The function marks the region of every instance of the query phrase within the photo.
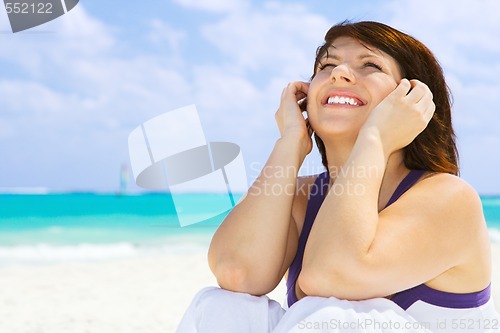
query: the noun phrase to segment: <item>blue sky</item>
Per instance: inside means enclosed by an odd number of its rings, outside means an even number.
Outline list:
[[[6,12],[0,8],[0,184],[0,190],[44,188],[55,190],[114,191],[118,188],[122,163],[129,163],[127,141],[128,134],[141,123],[166,111],[194,103],[198,109],[207,140],[235,142],[241,147],[250,181],[265,161],[278,135],[274,117],[282,88],[288,81],[307,80],[311,73],[315,51],[329,26],[346,19],[382,21],[422,40],[436,55],[442,64],[454,96],[454,121],[461,157],[462,176],[482,194],[500,193],[500,37],[499,0],[459,0],[319,1],[176,0],[124,1],[82,1],[67,14],[44,25],[16,34],[11,33]],[[317,152],[307,160],[305,173],[318,171]]]

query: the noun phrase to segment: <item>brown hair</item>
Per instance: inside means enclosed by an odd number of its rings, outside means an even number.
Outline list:
[[[354,38],[362,43],[376,48],[386,53],[396,60],[399,65],[402,77],[410,80],[417,79],[427,85],[431,90],[436,108],[434,115],[425,130],[416,137],[404,150],[404,163],[407,168],[449,173],[457,175],[459,172],[457,148],[455,142],[455,136],[451,120],[451,99],[449,89],[445,81],[443,70],[435,57],[429,49],[416,39],[385,24],[369,21],[353,23],[345,21],[330,28],[325,37],[325,43],[317,49],[313,75],[311,79],[315,76],[320,60],[324,57],[333,41],[342,36]],[[322,163],[327,168],[327,160],[324,143],[315,132],[315,140],[322,157]]]

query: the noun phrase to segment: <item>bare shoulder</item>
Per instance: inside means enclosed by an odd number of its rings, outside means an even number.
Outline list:
[[[436,236],[441,235],[441,241],[453,240],[458,243],[468,244],[484,242],[488,236],[480,198],[478,194],[473,187],[460,177],[444,173],[427,173],[391,206],[381,212],[381,217],[397,220],[404,216],[408,216],[413,222],[413,227]]]
[[[424,176],[415,189],[419,194],[426,193],[427,201],[434,204],[439,205],[444,208],[466,210],[479,211],[482,215],[482,207],[479,195],[473,187],[463,179],[457,176],[445,173],[431,173]]]
[[[462,178],[454,175],[443,173],[431,173],[424,176],[415,186],[412,196],[414,200],[413,205],[415,210],[419,210],[422,215],[429,223],[430,228],[440,228],[448,234],[471,244],[475,240],[478,242],[484,242],[488,239],[486,224],[483,213],[480,197],[474,188]]]
[[[414,247],[419,249],[418,253],[426,253],[426,259],[420,264],[429,263],[430,271],[437,267],[443,269],[441,273],[428,280],[427,285],[438,290],[453,292],[468,292],[480,290],[489,283],[491,266],[490,260],[489,235],[484,217],[480,198],[475,189],[462,178],[450,174],[440,173],[427,173],[398,200],[387,211],[388,226],[394,230],[404,220],[408,227],[405,234],[397,234],[399,238],[411,243],[413,238],[418,236],[420,247],[413,243]]]
[[[451,291],[467,292],[473,290],[481,290],[490,282],[491,266],[491,254],[489,244],[489,235],[484,216],[480,197],[475,189],[463,179],[449,174],[440,173],[428,175],[421,180],[421,189],[429,193],[429,197],[425,203],[427,213],[433,223],[441,232],[443,243],[448,243],[445,248],[452,249],[457,253],[463,253],[456,266],[430,281],[426,284],[439,290],[446,290],[451,287]],[[456,286],[457,281],[463,281],[462,285]],[[467,288],[463,289],[464,284]]]

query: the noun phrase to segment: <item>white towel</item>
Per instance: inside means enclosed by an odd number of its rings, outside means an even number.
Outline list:
[[[242,293],[231,292],[220,288],[211,287],[202,289],[194,298],[181,321],[177,329],[176,333],[266,333],[271,332],[283,316],[285,312],[278,302],[270,299],[266,296],[262,296],[258,297]]]
[[[425,323],[419,323],[393,302],[385,298],[381,298],[359,301],[352,301],[340,300],[335,298],[311,297],[305,297],[291,306],[287,311],[276,328],[271,332],[276,333],[299,333],[312,332],[317,333],[330,332],[357,332],[355,333],[368,332],[386,333],[393,332],[429,332]]]
[[[285,310],[275,301],[265,296],[256,297],[248,294],[232,292],[214,287],[201,290],[194,298],[177,329],[178,333],[300,333],[312,332],[316,333],[325,332],[387,332],[430,332],[390,300],[381,298],[362,301],[347,301],[334,298],[306,297],[297,302],[289,309]]]

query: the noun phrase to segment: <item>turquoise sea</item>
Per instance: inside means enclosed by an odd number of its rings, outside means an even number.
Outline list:
[[[49,194],[0,194],[0,266],[12,264],[31,264],[70,260],[95,260],[135,256],[146,254],[163,253],[176,253],[190,251],[206,251],[212,234],[223,219],[225,213],[203,222],[184,227],[180,226],[171,195],[164,193],[128,194],[69,193]],[[485,216],[493,242],[500,242],[500,196],[481,197]],[[196,203],[198,211],[205,209],[209,211],[211,206],[220,194],[185,194],[185,200]],[[236,201],[242,196],[235,196]]]
[[[190,251],[206,251],[213,233],[227,213],[216,216],[203,222],[181,227],[171,195],[164,193],[125,194],[81,193],[50,193],[46,194],[0,194],[0,265],[25,263],[29,264],[69,260],[94,260],[160,253],[174,253]],[[196,212],[210,211],[211,207],[218,202],[221,194],[185,194],[183,200],[191,202],[197,206]],[[238,200],[242,195],[235,195],[233,199]]]

